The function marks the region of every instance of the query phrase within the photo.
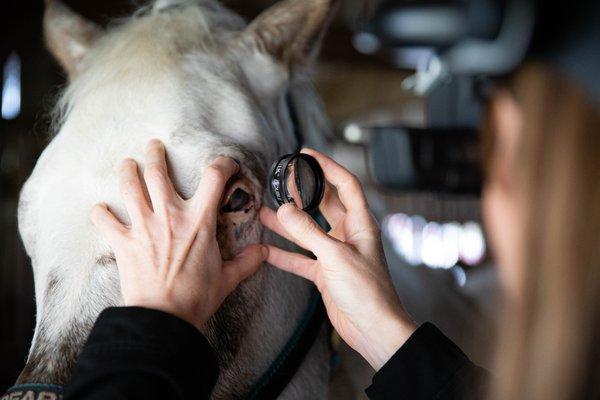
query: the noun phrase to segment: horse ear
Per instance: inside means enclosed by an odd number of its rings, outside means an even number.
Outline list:
[[[269,54],[279,61],[289,66],[294,63],[309,63],[313,61],[320,49],[320,44],[337,8],[339,0],[283,0],[269,8],[257,17],[246,29],[243,37],[248,40],[262,52]]]
[[[58,0],[45,0],[46,6],[44,17],[44,33],[46,44],[50,51],[68,73],[70,77],[77,75],[81,70],[82,61],[89,49],[101,34],[102,30],[94,23],[77,14],[64,4]]]

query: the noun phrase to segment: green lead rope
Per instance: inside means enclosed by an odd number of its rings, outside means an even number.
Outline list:
[[[299,368],[317,338],[323,323],[325,316],[325,310],[321,296],[317,289],[313,287],[312,294],[307,307],[298,325],[282,350],[268,369],[251,388],[248,394],[240,398],[240,400],[268,400],[277,398],[291,380]]]

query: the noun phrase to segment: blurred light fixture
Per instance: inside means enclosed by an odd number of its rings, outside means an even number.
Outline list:
[[[366,32],[361,32],[354,35],[352,41],[354,48],[360,53],[369,55],[375,53],[379,51],[381,47],[381,43],[378,37],[372,33]]]
[[[477,265],[482,261],[485,256],[486,248],[485,240],[481,226],[475,222],[467,222],[462,227],[459,240],[459,249],[461,261],[467,265]]]
[[[1,105],[1,114],[3,119],[7,120],[11,120],[15,118],[20,114],[21,108],[21,60],[17,53],[13,52],[9,56],[4,64],[3,73],[2,100]]]
[[[411,216],[401,213],[387,215],[383,223],[383,232],[391,242],[395,251],[409,264],[414,266],[421,265],[432,268],[452,269],[460,285],[463,280],[461,272],[455,269],[459,263],[468,266],[477,266],[485,259],[486,249],[484,235],[480,225],[472,221],[461,224],[457,222],[440,223],[427,221],[421,216]]]
[[[450,270],[456,282],[460,287],[464,287],[466,284],[467,280],[467,276],[465,270],[461,267],[457,265],[458,266],[455,266]]]
[[[354,123],[350,123],[344,127],[343,133],[345,140],[351,143],[361,143],[363,139],[363,130],[358,124]]]
[[[422,70],[426,69],[431,60],[436,58],[435,50],[431,47],[419,46],[414,46],[410,47],[403,47],[392,50],[392,59],[396,67],[406,69]]]
[[[442,4],[435,6],[421,6],[417,4],[413,6],[405,6],[389,10],[381,17],[379,29],[388,39],[392,40],[400,38],[403,43],[433,43],[439,46],[445,46],[453,44],[458,40],[468,34],[469,24],[468,16],[462,8],[458,8],[452,4],[446,6]]]

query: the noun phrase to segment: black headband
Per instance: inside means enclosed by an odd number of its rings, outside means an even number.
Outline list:
[[[534,34],[527,58],[540,60],[551,64],[560,73],[568,79],[583,88],[591,99],[600,105],[600,1],[596,0],[558,1],[546,1],[536,1],[536,22]]]

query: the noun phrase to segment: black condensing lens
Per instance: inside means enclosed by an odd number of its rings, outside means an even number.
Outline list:
[[[315,158],[307,154],[301,153],[292,153],[284,156],[274,163],[269,174],[269,186],[270,192],[273,198],[278,205],[282,205],[286,203],[292,203],[305,211],[310,211],[316,209],[319,205],[322,199],[324,192],[324,177],[322,169]]]

